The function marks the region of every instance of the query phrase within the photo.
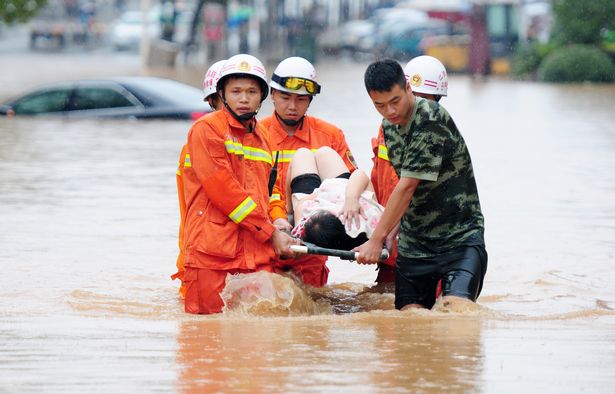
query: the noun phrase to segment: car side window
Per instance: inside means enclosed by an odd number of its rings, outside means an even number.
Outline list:
[[[31,115],[40,113],[64,111],[69,101],[71,90],[72,89],[68,88],[66,89],[52,90],[38,93],[34,93],[23,98],[10,105],[16,114],[20,114]]]
[[[109,108],[128,107],[133,107],[134,105],[130,100],[114,89],[101,87],[85,87],[76,89],[72,102],[71,110],[84,110]]]

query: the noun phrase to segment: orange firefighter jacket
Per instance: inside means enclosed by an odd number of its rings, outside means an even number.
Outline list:
[[[273,247],[269,241],[275,229],[270,218],[274,216],[281,217],[285,216],[284,202],[278,198],[270,201],[268,186],[272,163],[271,149],[267,130],[256,123],[253,132],[249,132],[224,109],[206,115],[195,122],[188,135],[182,180],[186,212],[183,231],[184,266],[219,270],[236,269],[255,269],[259,266],[269,264],[274,256]],[[272,194],[280,196],[277,185]]]
[[[392,192],[399,181],[399,179],[395,171],[388,158],[388,153],[383,134],[382,127],[379,127],[378,138],[372,138],[372,148],[374,155],[372,159],[373,165],[370,178],[373,185],[376,197],[378,202],[385,207]]]
[[[288,167],[296,151],[300,148],[307,148],[314,151],[320,147],[327,146],[335,150],[343,159],[350,172],[356,170],[356,165],[343,133],[340,129],[327,122],[311,116],[304,116],[302,123],[293,136],[289,136],[274,113],[260,122],[269,130],[272,146],[274,150],[273,155],[275,161],[277,155],[277,183],[282,193],[282,201],[287,198],[286,182]],[[277,260],[276,264],[278,268],[285,270],[292,267],[305,283],[317,287],[325,285],[328,278],[328,269],[326,265],[327,258],[323,256],[304,256],[297,260]]]
[[[372,159],[373,165],[370,178],[373,185],[375,194],[378,202],[385,207],[399,179],[395,171],[389,160],[387,148],[384,139],[384,134],[380,126],[377,138],[372,138],[372,147],[374,155]],[[384,263],[388,265],[395,266],[397,254],[397,248],[395,244],[394,250],[391,251],[390,256]]]
[[[178,240],[179,252],[176,264],[178,271],[170,277],[172,280],[180,278],[181,284],[179,291],[181,298],[185,298],[185,294],[186,288],[183,279],[184,269],[183,265],[184,257],[184,231],[186,211],[186,207],[183,180],[183,176],[186,160],[188,160],[188,165],[190,165],[190,157],[186,158],[186,144],[182,148],[179,159],[176,174],[176,180],[179,206],[180,218]]]
[[[293,136],[289,136],[280,123],[280,121],[274,114],[261,121],[261,124],[266,127],[269,131],[272,146],[274,150],[273,155],[274,161],[277,154],[278,166],[278,183],[285,197],[286,178],[288,167],[296,151],[300,148],[307,148],[314,151],[319,148],[325,146],[329,146],[339,154],[343,159],[350,172],[353,172],[357,167],[353,156],[349,148],[342,130],[327,122],[317,118],[309,116],[304,116],[302,123]]]

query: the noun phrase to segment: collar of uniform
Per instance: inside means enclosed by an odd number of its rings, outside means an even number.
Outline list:
[[[307,125],[309,116],[305,115],[301,123],[300,128],[297,129],[292,137],[290,137],[283,127],[280,121],[274,112],[272,116],[272,121],[275,126],[274,128],[275,132],[275,143],[278,145],[287,138],[297,138],[305,142],[309,142],[309,126]]]
[[[413,96],[415,100],[414,101],[413,111],[411,116],[407,124],[403,125],[396,125],[392,123],[385,119],[384,118],[381,126],[389,128],[395,128],[400,135],[405,135],[409,133],[417,112],[417,108],[424,99]]]
[[[239,129],[247,133],[248,131],[246,127],[239,121],[224,107],[220,110],[223,111],[231,128],[235,129]],[[253,131],[254,133],[257,129],[257,121],[255,117],[253,119]]]

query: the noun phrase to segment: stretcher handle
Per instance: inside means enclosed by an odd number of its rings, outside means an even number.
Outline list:
[[[334,249],[325,248],[310,244],[305,245],[291,245],[290,249],[294,252],[302,254],[311,254],[331,256],[338,257],[343,260],[357,260],[359,253],[351,251]],[[389,253],[387,249],[383,247],[380,257],[380,262],[389,258]]]

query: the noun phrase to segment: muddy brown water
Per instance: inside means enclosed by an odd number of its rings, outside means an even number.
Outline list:
[[[611,85],[553,85],[495,79],[483,83],[453,75],[449,95],[442,102],[454,118],[470,147],[485,217],[489,267],[481,297],[473,308],[450,308],[440,305],[433,311],[402,313],[392,310],[392,295],[368,292],[375,277],[374,269],[336,260],[330,261],[331,285],[315,293],[277,283],[297,301],[286,308],[263,305],[251,311],[236,311],[216,316],[190,316],[183,313],[176,284],[169,279],[175,268],[178,217],[174,176],[177,158],[190,122],[160,122],[36,119],[0,119],[0,264],[4,272],[0,280],[0,392],[8,392],[350,392],[355,393],[406,392],[611,392],[615,379],[615,175],[615,87]],[[361,84],[365,64],[326,60],[317,66],[323,87],[309,111],[342,127],[360,166],[369,171],[371,160],[369,138],[375,134],[380,120]],[[138,60],[125,55],[112,61],[109,55],[3,55],[2,99],[36,84],[59,79],[108,75],[167,75],[199,86],[200,70],[142,70]],[[271,104],[265,103],[260,115],[271,114]]]

